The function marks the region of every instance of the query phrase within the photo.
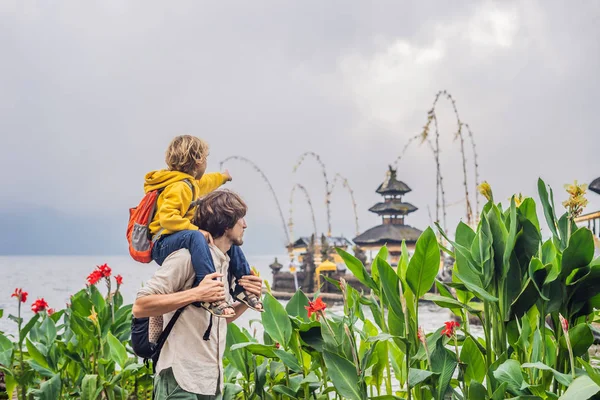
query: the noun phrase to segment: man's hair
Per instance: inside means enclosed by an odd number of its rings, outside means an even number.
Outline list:
[[[209,147],[207,143],[201,139],[190,135],[182,135],[174,138],[167,148],[165,160],[169,170],[178,171],[193,175],[197,168],[197,164],[205,159],[208,155]]]
[[[238,194],[228,190],[219,190],[210,193],[201,199],[195,211],[194,220],[197,226],[201,229],[209,232],[215,238],[223,236],[226,230],[233,228],[238,221],[246,215],[247,207],[245,203]]]

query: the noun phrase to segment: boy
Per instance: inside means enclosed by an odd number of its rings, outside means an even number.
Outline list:
[[[209,146],[202,140],[189,134],[173,138],[166,152],[166,162],[168,170],[154,171],[146,174],[144,188],[146,192],[163,189],[157,199],[156,212],[149,228],[153,238],[152,258],[160,265],[174,251],[184,248],[189,249],[196,276],[194,287],[208,274],[216,272],[206,238],[211,239],[208,232],[200,231],[198,227],[192,223],[197,199],[213,191],[226,182],[233,180],[228,172],[205,174]],[[249,265],[239,246],[232,246],[228,253],[231,260],[230,268],[235,281],[245,275],[251,275]],[[262,312],[262,304],[256,296],[248,292],[241,286],[236,284],[231,294],[233,298],[242,302],[254,310]],[[199,304],[215,316],[228,318],[235,315],[231,304],[225,301]]]

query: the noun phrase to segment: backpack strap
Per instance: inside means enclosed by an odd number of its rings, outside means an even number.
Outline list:
[[[178,309],[170,320],[166,327],[161,334],[158,339],[155,347],[155,351],[153,359],[153,371],[155,372],[156,365],[158,361],[161,351],[170,333],[180,316],[183,311],[187,306],[185,306]]]

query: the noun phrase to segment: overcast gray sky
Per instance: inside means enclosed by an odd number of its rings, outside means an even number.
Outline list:
[[[409,138],[420,132],[436,92],[444,88],[454,96],[463,121],[469,123],[477,141],[481,178],[490,181],[498,200],[517,192],[536,196],[536,181],[539,175],[554,187],[557,203],[565,198],[562,185],[577,179],[587,183],[600,175],[599,91],[600,51],[600,3],[596,1],[412,1],[328,1],[324,2],[276,1],[231,2],[177,1],[28,2],[7,0],[0,2],[0,167],[5,175],[0,197],[0,242],[13,244],[0,248],[0,252],[69,252],[70,246],[99,254],[125,252],[124,234],[128,208],[140,201],[144,173],[164,167],[164,151],[172,136],[187,133],[204,138],[210,145],[209,170],[218,170],[221,159],[238,154],[254,161],[270,179],[288,219],[290,190],[296,182],[305,186],[313,199],[319,230],[325,230],[324,184],[318,164],[309,157],[295,174],[292,167],[305,150],[321,155],[331,178],[337,172],[347,177],[356,195],[361,231],[380,222],[366,210],[380,199],[374,191]],[[281,253],[285,238],[275,203],[260,176],[251,167],[237,160],[225,164],[235,179],[229,187],[240,192],[249,205],[246,251],[253,254]],[[413,145],[399,165],[399,177],[414,190],[405,199],[420,208],[406,222],[423,230],[430,223],[427,206],[435,213],[435,167],[428,147]],[[454,225],[464,214],[459,144],[451,139],[456,128],[448,102],[439,101],[443,172],[449,204],[449,225]],[[333,232],[353,237],[355,232],[350,197],[341,189],[332,198]],[[299,191],[294,198],[295,236],[311,233],[309,209]],[[589,211],[600,209],[600,196],[591,193]],[[22,246],[32,235],[39,239]]]

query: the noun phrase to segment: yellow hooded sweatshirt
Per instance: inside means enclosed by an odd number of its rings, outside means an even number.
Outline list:
[[[159,170],[146,173],[144,187],[145,193],[159,189],[164,188],[157,200],[157,209],[154,218],[149,227],[152,236],[162,229],[161,234],[170,234],[184,230],[198,230],[199,228],[191,222],[196,207],[190,207],[192,200],[192,189],[183,179],[187,179],[195,188],[196,199],[213,191],[226,182],[226,176],[221,173],[206,173],[198,180],[188,174],[179,171]]]

